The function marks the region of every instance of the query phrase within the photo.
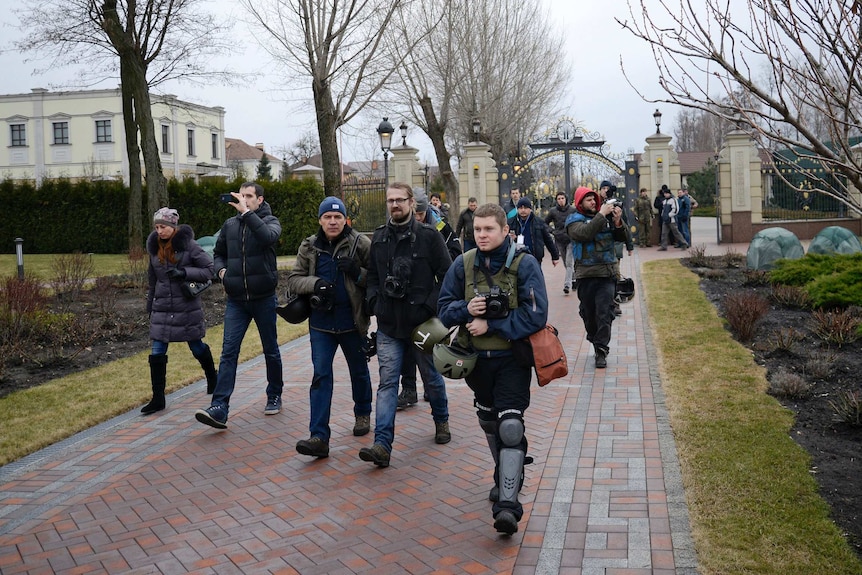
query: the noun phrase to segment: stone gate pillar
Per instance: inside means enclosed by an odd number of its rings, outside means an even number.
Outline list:
[[[482,142],[471,142],[464,145],[464,155],[461,159],[458,176],[459,182],[459,206],[450,206],[450,214],[457,214],[466,209],[469,197],[476,197],[479,205],[487,203],[498,203],[498,188],[496,163],[491,154],[489,145]]]
[[[720,153],[719,162],[719,186],[720,190],[722,242],[735,243],[750,242],[754,235],[753,225],[762,223],[762,188],[761,163],[755,142],[743,130],[733,130],[725,136],[724,146]]]
[[[658,132],[647,137],[645,148],[638,165],[639,181],[639,187],[645,187],[649,190],[650,198],[654,199],[659,189],[665,184],[676,196],[676,190],[681,187],[681,179],[679,159],[677,154],[670,144],[672,137]],[[652,228],[652,234],[651,243],[655,245],[659,243],[660,228],[658,216]]]
[[[389,183],[396,182],[401,182],[409,184],[414,188],[424,186],[424,173],[420,168],[417,154],[419,150],[407,145],[402,145],[391,149],[392,158],[390,162],[389,177]]]

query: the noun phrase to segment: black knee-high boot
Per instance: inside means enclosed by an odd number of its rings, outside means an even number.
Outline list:
[[[207,381],[207,388],[206,393],[209,395],[213,394],[217,381],[217,371],[214,365],[214,360],[209,346],[207,344],[206,347],[205,352],[199,355],[195,355],[195,357],[199,362],[205,374]]]
[[[141,414],[148,415],[165,409],[166,403],[165,396],[167,355],[150,355],[149,360],[153,397],[151,401],[141,409]]]

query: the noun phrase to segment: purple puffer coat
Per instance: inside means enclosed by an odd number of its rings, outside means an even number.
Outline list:
[[[184,224],[179,226],[172,240],[177,261],[176,265],[167,262],[163,265],[158,259],[159,239],[155,231],[150,234],[147,240],[147,251],[150,257],[148,272],[149,287],[147,301],[147,311],[151,314],[150,339],[168,342],[194,341],[204,338],[206,330],[200,297],[186,298],[181,291],[181,283],[185,281],[205,281],[213,277],[213,259],[194,241],[194,232],[190,226]],[[174,267],[186,270],[186,277],[172,279],[167,276],[167,270]]]

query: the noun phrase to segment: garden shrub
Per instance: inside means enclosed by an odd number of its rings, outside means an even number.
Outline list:
[[[862,260],[858,267],[818,277],[808,284],[807,291],[815,308],[845,308],[849,306],[862,306]]]
[[[732,330],[741,342],[746,343],[752,340],[760,322],[769,310],[769,303],[767,299],[755,293],[743,292],[734,292],[724,297],[723,304],[726,319]]]
[[[859,339],[862,322],[858,309],[846,309],[838,311],[829,311],[817,310],[812,313],[812,331],[826,343],[841,346],[855,341]]]
[[[862,268],[862,254],[840,255],[807,254],[802,258],[793,260],[787,259],[777,261],[774,269],[770,271],[770,281],[775,284],[798,286],[804,286],[820,276],[832,274],[833,272],[857,268]]]
[[[811,394],[811,385],[800,375],[783,368],[781,368],[774,373],[769,377],[770,387],[770,392],[774,395],[782,397],[795,398],[804,398]]]
[[[839,394],[835,400],[829,400],[829,403],[833,410],[837,421],[856,427],[862,425],[862,393],[855,391],[844,391]]]

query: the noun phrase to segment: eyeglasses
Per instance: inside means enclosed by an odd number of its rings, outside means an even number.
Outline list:
[[[388,205],[402,204],[408,201],[411,198],[403,197],[401,198],[392,198],[385,200]]]

